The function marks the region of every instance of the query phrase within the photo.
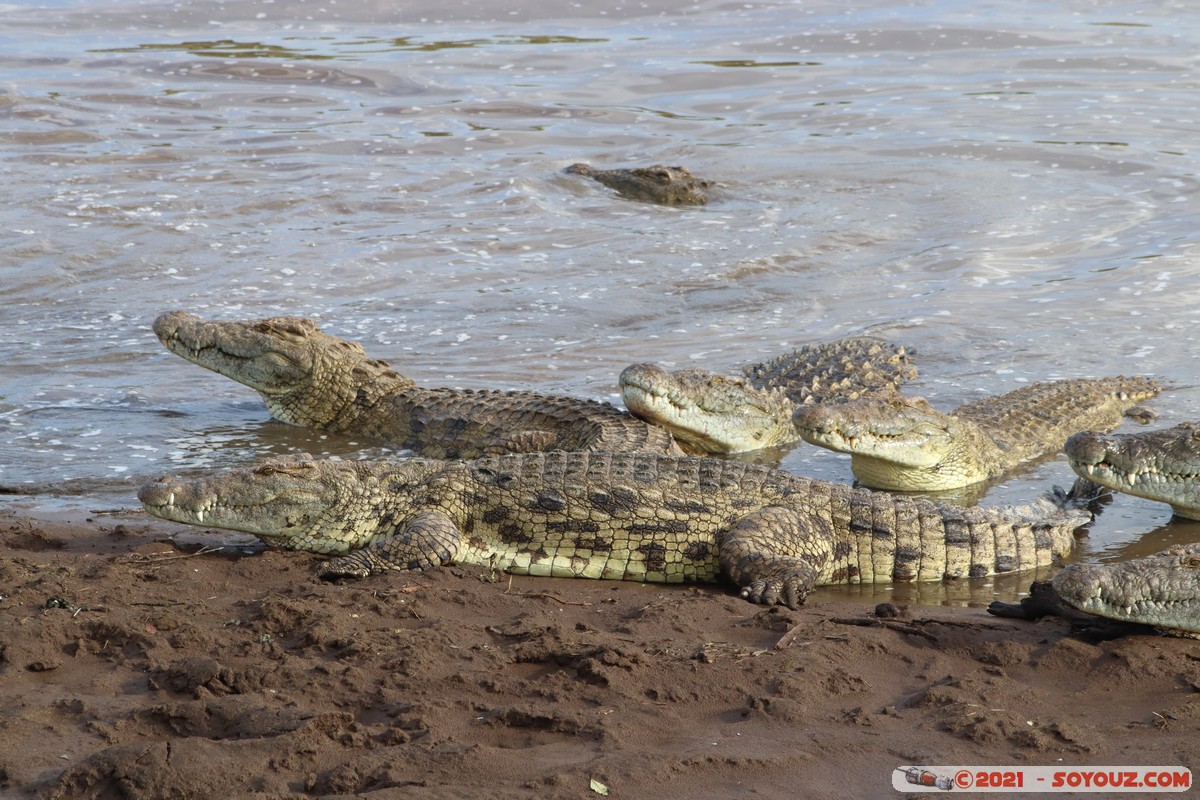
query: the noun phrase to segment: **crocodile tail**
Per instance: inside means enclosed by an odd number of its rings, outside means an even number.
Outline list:
[[[1057,486],[1039,496],[1033,503],[1013,510],[1056,525],[1073,525],[1077,527],[1085,526],[1093,521],[1097,507],[1093,504],[1112,493],[1105,488],[1084,479],[1079,479],[1067,490]]]
[[[1005,506],[1000,508],[1001,512],[1023,517],[1054,526],[1067,526],[1082,527],[1092,522],[1094,515],[1092,503],[1107,493],[1103,488],[1080,479],[1068,491],[1057,486],[1041,495],[1031,503],[1018,506]],[[1098,496],[1091,487],[1101,491]]]
[[[1079,476],[1068,490],[1063,490],[1060,486],[1055,486],[1047,493],[1059,508],[1065,509],[1088,508],[1093,503],[1099,500],[1110,497],[1113,493],[1111,489]]]

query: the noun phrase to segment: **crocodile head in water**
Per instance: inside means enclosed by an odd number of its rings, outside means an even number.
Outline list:
[[[1069,565],[1053,579],[1052,584],[1060,599],[1077,609],[1106,618],[1155,626],[1165,632],[1200,639],[1200,544],[1188,544],[1175,547],[1151,556],[1118,563]]]
[[[1083,431],[1070,437],[1064,447],[1070,465],[1078,475],[1117,491],[1170,504],[1175,513],[1181,517],[1200,520],[1200,424],[1185,423],[1172,428],[1124,434],[1106,434],[1096,431]]]
[[[704,205],[708,198],[707,190],[712,186],[712,182],[695,177],[685,167],[656,165],[648,167],[606,170],[593,168],[586,164],[578,163],[565,168],[566,173],[587,176],[615,190],[619,194],[629,199],[666,205]]]
[[[275,418],[287,423],[312,427],[328,427],[334,422],[354,418],[348,411],[355,404],[366,407],[377,393],[409,382],[390,369],[385,362],[368,358],[359,344],[324,334],[314,322],[305,318],[281,317],[249,321],[207,321],[178,310],[159,315],[152,326],[157,337],[170,352],[257,390]]]
[[[840,404],[800,406],[792,418],[798,435],[810,443],[852,456],[851,467],[856,478],[866,486],[901,491],[933,491],[959,487],[987,479],[992,473],[989,464],[995,460],[996,445],[971,423],[937,411],[923,399],[894,396],[862,399]]]
[[[670,372],[654,364],[632,364],[622,372],[619,379],[623,400],[629,412],[649,423],[668,429],[686,452],[693,455],[742,452],[789,443],[797,438],[791,420],[794,405],[781,390],[768,391],[755,388],[744,378],[717,375],[701,369],[686,369]]]
[[[340,553],[366,545],[377,533],[390,533],[394,526],[382,505],[368,502],[383,496],[402,497],[406,488],[421,484],[433,472],[443,467],[445,463],[423,459],[404,459],[388,462],[321,460],[304,454],[264,460],[249,468],[228,471],[200,479],[162,478],[142,486],[137,496],[149,514],[172,521],[251,533],[276,546],[322,553]]]

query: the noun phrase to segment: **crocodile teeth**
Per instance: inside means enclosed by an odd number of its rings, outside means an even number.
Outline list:
[[[166,505],[169,506],[174,506],[175,497],[174,492],[170,492],[168,497]]]
[[[196,518],[199,523],[203,523],[204,519],[204,511],[201,509],[196,509]]]

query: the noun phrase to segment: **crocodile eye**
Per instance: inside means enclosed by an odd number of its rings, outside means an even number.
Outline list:
[[[274,457],[256,464],[253,469],[253,474],[262,476],[281,475],[303,475],[311,471],[316,465],[316,461],[308,453],[301,453],[294,456],[280,457]]]
[[[1185,558],[1181,562],[1181,566],[1189,568],[1200,568],[1200,556],[1193,556]]]

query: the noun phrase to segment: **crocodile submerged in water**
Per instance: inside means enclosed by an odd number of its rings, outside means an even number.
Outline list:
[[[153,330],[165,347],[176,355],[258,390],[274,418],[289,424],[374,438],[436,458],[467,458],[490,454],[557,449],[679,453],[668,431],[649,425],[608,404],[577,398],[518,391],[462,390],[445,387],[423,388],[390,368],[386,362],[368,358],[360,345],[324,334],[312,320],[284,317],[247,321],[208,322],[182,311],[164,313],[154,321]]]
[[[581,162],[565,168],[564,172],[589,177],[612,189],[627,199],[669,205],[705,205],[713,182],[695,177],[685,167],[657,165],[637,168],[597,169]]]
[[[1018,604],[994,602],[987,608],[994,615],[1030,619],[1051,614],[1065,617],[1076,624],[1110,635],[1142,631],[1132,626],[1149,626],[1162,633],[1191,638],[1200,638],[1200,542],[1174,547],[1150,556],[1120,562],[1100,564],[1070,564],[1049,583],[1033,583],[1030,595]],[[1108,628],[1095,624],[1096,617],[1120,624]]]
[[[1082,431],[1070,437],[1064,447],[1070,465],[1078,475],[1116,491],[1170,504],[1177,516],[1200,521],[1200,424],[1184,423],[1172,428],[1125,434],[1106,434],[1099,431]]]
[[[279,547],[340,555],[323,566],[323,576],[362,576],[387,570],[420,570],[451,563],[479,564],[518,574],[673,582],[732,580],[752,602],[797,607],[814,585],[972,577],[1044,566],[1071,550],[1074,530],[1092,519],[1070,494],[1041,497],[1035,505],[1019,508],[963,508],[804,478],[759,466],[716,459],[673,458],[644,453],[589,453],[549,452],[450,462],[416,458],[390,461],[348,461],[282,458],[196,480],[166,477],[142,486],[138,496],[149,513],[167,520],[249,532]]]
[[[870,398],[843,404],[800,407],[792,422],[805,441],[850,455],[853,475],[865,486],[902,491],[935,491],[962,487],[1002,475],[1025,460],[1058,450],[1070,434],[1088,428],[1113,429],[1134,405],[1157,394],[1163,387],[1153,380],[1134,376],[1096,379],[1062,380],[1028,385],[1002,395],[965,403],[948,414],[936,411],[922,398]]]
[[[619,383],[626,408],[638,418],[670,430],[681,447],[690,454],[737,453],[790,444],[800,439],[791,419],[797,408],[806,404],[844,402],[872,394],[895,392],[899,384],[917,375],[904,348],[875,337],[862,336],[806,346],[771,361],[744,368],[742,376],[727,376],[694,368],[670,371],[651,363],[632,364],[621,373]]]

